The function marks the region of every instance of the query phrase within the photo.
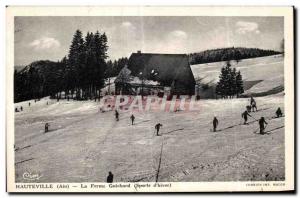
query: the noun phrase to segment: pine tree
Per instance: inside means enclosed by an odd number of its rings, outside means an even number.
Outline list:
[[[96,55],[94,43],[95,43],[94,34],[88,32],[85,38],[84,46],[85,54],[85,64],[84,69],[82,73],[82,78],[83,76],[82,82],[83,92],[84,98],[91,98],[91,95],[93,86],[95,79],[95,75],[94,71],[96,66]]]
[[[236,80],[236,74],[237,76],[236,72],[236,68],[233,68],[230,72],[230,87],[229,96],[232,97],[236,94],[237,87]]]
[[[240,71],[236,72],[236,70],[234,67],[232,70],[231,65],[229,61],[226,63],[226,66],[222,67],[220,76],[219,77],[219,82],[217,82],[216,90],[216,94],[222,96],[220,97],[225,98],[229,97],[231,98],[235,95],[240,96],[238,95],[244,92],[243,88],[243,84],[242,77]]]
[[[130,81],[131,77],[131,72],[127,67],[126,65],[120,72],[117,77],[115,81],[115,83],[122,85],[120,86],[120,90],[116,90],[116,92],[118,92],[122,94],[123,91],[126,87],[126,83]]]
[[[242,76],[240,72],[241,71],[238,71],[236,77],[236,94],[238,98],[240,94],[244,93],[243,83]]]
[[[224,71],[221,77],[222,77],[223,89],[223,93],[222,95],[226,97],[230,96],[231,94],[231,89],[232,83],[231,74],[232,70],[231,69],[231,65],[229,61],[227,63],[226,61],[226,66],[224,67]]]
[[[66,83],[66,73],[67,63],[68,61],[66,56],[60,61],[61,73],[61,79],[60,79],[62,86],[63,91],[64,89],[65,94],[65,98],[69,96],[69,90],[70,90]]]
[[[217,83],[216,90],[216,94],[221,96],[223,98],[228,95],[228,91],[226,85],[227,85],[228,71],[224,66],[221,70],[221,73],[219,77],[219,82]]]
[[[108,59],[107,52],[108,48],[107,41],[108,43],[105,33],[101,34],[97,31],[94,37],[94,42],[96,57],[96,62],[94,70],[95,80],[94,78],[95,86],[95,91],[97,90],[101,91],[99,89],[103,87],[104,85],[105,72],[107,67],[106,62],[107,57]]]
[[[82,37],[82,34],[80,30],[76,30],[75,34],[74,34],[72,42],[70,47],[68,56],[67,73],[67,80],[69,87],[76,90],[76,97],[78,98],[82,96],[80,96],[81,80],[82,80],[80,77],[84,63],[85,56],[84,45],[84,41]]]

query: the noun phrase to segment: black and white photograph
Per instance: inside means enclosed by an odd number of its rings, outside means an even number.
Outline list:
[[[11,43],[8,69],[10,77],[8,113],[7,149],[9,170],[8,179],[11,183],[11,191],[61,191],[132,192],[213,191],[211,187],[197,187],[198,184],[219,183],[216,191],[264,191],[293,190],[294,139],[293,20],[293,7],[270,8],[249,8],[252,14],[246,14],[247,7],[226,8],[223,12],[221,8],[198,8],[199,12],[194,8],[174,7],[167,11],[165,6],[146,10],[137,9],[131,14],[127,9],[111,8],[111,14],[78,14],[71,10],[64,17],[60,6],[56,15],[22,14],[15,13],[37,8],[21,8],[7,7]],[[179,187],[189,183],[194,186],[189,190]]]

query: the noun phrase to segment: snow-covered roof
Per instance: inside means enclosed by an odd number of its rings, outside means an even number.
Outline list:
[[[144,80],[144,81],[137,77],[133,77],[128,83],[140,84],[151,85],[159,85],[159,82],[151,80]]]
[[[159,83],[158,81],[148,80],[143,80],[136,76],[132,76],[130,71],[126,65],[120,72],[118,76],[116,77],[114,81],[116,83],[118,83],[123,82],[121,83],[135,84],[152,85],[159,85]]]

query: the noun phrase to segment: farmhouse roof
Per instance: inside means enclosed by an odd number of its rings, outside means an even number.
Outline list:
[[[164,85],[169,86],[175,81],[186,83],[190,83],[195,84],[195,80],[192,72],[190,66],[188,56],[185,54],[165,54],[143,53],[139,52],[137,53],[132,53],[129,59],[128,64],[128,69],[132,72],[131,74],[135,76],[140,76],[141,74],[143,78],[148,79],[153,79],[153,73],[157,73],[157,76],[154,78]]]

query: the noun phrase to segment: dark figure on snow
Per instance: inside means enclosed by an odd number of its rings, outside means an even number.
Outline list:
[[[251,106],[249,105],[246,106],[247,112],[251,112]]]
[[[15,111],[15,112],[19,112],[18,108],[16,106]]]
[[[256,102],[254,101],[251,106],[252,108],[253,113],[255,111],[257,111],[257,109]],[[255,109],[256,110],[254,110],[254,109]]]
[[[20,110],[23,111],[23,107],[21,105]]]
[[[251,107],[254,102],[255,104],[255,101],[253,97],[251,95],[250,102]]]
[[[30,106],[31,104],[29,101],[28,105]]]
[[[135,116],[133,114],[130,116],[132,123],[133,126],[134,124]]]
[[[214,116],[213,123],[213,131],[216,132],[216,129],[218,125],[218,119],[215,117]]]
[[[119,121],[119,113],[116,109],[115,111],[115,115],[116,121]]]
[[[246,111],[242,113],[242,117],[244,120],[244,124],[247,124],[248,116],[250,116],[250,115],[247,110]]]
[[[46,104],[48,105],[48,100]]]
[[[155,125],[156,133],[157,136],[159,136],[159,133],[160,127],[164,126],[160,123],[159,123]]]
[[[114,175],[109,171],[109,175],[107,177],[107,183],[113,183],[113,179]]]
[[[281,117],[283,116],[283,114],[281,110],[279,106],[276,112],[277,119],[279,117]]]
[[[45,126],[45,132],[46,134],[49,130],[49,125],[50,127],[49,123],[46,123]]]
[[[264,134],[264,129],[266,128],[265,123],[266,125],[269,123],[266,122],[264,117],[261,117],[259,120],[260,134]]]

